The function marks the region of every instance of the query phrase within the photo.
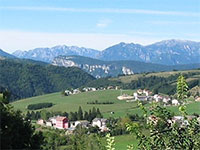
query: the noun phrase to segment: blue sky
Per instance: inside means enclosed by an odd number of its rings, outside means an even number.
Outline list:
[[[166,39],[179,39],[200,41],[200,0],[0,0],[0,48],[8,52],[12,52],[18,49],[25,50],[32,49],[38,47],[49,47],[62,44],[88,47],[102,50],[107,47],[120,42],[128,42],[139,43],[145,45],[158,41]]]

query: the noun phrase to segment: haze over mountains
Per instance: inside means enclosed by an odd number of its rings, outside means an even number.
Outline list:
[[[52,62],[54,58],[60,55],[66,56],[75,55],[84,56],[106,61],[123,60],[129,60],[140,61],[150,63],[154,63],[167,65],[188,64],[196,63],[200,63],[200,42],[187,41],[179,40],[166,40],[164,41],[158,42],[147,46],[143,46],[139,44],[129,43],[120,43],[112,46],[102,51],[94,50],[94,49],[72,46],[57,46],[50,48],[37,48],[32,50],[26,51],[21,51],[19,50],[14,52],[13,55],[20,58],[26,58],[35,60],[44,61],[50,63]]]

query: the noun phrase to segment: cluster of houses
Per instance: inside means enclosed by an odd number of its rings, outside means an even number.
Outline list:
[[[146,101],[152,101],[161,102],[165,105],[163,106],[172,105],[176,106],[180,105],[180,102],[176,99],[172,99],[168,96],[163,96],[159,94],[154,94],[153,96],[153,93],[151,91],[147,90],[144,89],[144,90],[139,89],[138,91],[133,94],[135,99],[135,100]]]
[[[117,86],[110,86],[106,87],[101,87],[97,88],[91,87],[85,87],[81,89],[66,90],[64,92],[65,96],[73,95],[74,94],[78,94],[82,92],[96,91],[103,90],[109,90],[113,89],[117,90],[120,88]]]
[[[50,117],[46,122],[44,119],[39,119],[37,122],[37,124],[44,126],[51,127],[58,129],[65,129],[69,131],[69,133],[73,133],[73,132],[78,125],[83,127],[88,128],[92,126],[93,127],[97,127],[99,128],[101,132],[107,131],[109,130],[106,125],[107,121],[107,119],[101,118],[96,118],[92,120],[92,123],[90,123],[90,122],[86,120],[70,121],[69,120],[67,117],[61,116]]]
[[[133,96],[126,94],[122,94],[116,98],[119,100],[126,100],[126,102],[132,102],[137,100],[142,101],[152,101],[161,102],[165,105],[163,106],[172,105],[176,106],[180,105],[180,102],[176,99],[172,99],[168,96],[163,96],[159,94],[154,94],[150,91],[145,89],[144,90],[141,89],[137,90],[137,91],[133,93]]]
[[[173,124],[177,123],[178,124],[181,126],[185,126],[189,125],[189,121],[195,118],[196,117],[197,117],[197,121],[198,121],[200,125],[200,117],[194,116],[190,115],[192,116],[185,116],[188,118],[184,118],[184,116],[176,116],[172,117],[172,119],[167,120],[168,123],[172,125]],[[154,124],[155,126],[158,122],[159,118],[153,115],[152,115],[148,117],[147,123]]]

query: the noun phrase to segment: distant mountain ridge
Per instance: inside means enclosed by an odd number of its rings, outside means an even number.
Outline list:
[[[168,65],[187,64],[196,63],[200,63],[200,42],[187,41],[177,40],[165,40],[167,41],[163,41],[155,43],[150,45],[144,46],[137,44],[129,43],[131,44],[121,43],[115,45],[106,49],[101,53],[99,58],[103,60],[134,60],[146,62]]]
[[[1,49],[0,50],[0,57],[3,58],[16,58],[16,57],[8,53],[7,53]]]
[[[98,54],[99,56],[99,51],[93,49],[81,47],[71,46],[61,45],[63,46],[57,46],[50,48],[37,48],[32,50],[26,51],[22,51],[18,50],[13,53],[14,56],[21,58],[31,59],[51,63],[54,58],[60,55],[77,55],[89,57],[97,57]]]
[[[59,57],[55,57],[52,63],[52,64],[56,66],[73,67],[78,67],[97,78],[107,77],[111,76],[114,77],[120,75],[131,75],[136,73],[149,72],[154,72],[175,70],[180,70],[193,69],[200,68],[200,64],[196,64],[178,65],[174,65],[170,66],[157,64],[148,63],[137,61],[126,60],[116,61],[106,61],[80,56],[57,56]]]
[[[144,46],[139,44],[129,43],[120,43],[112,46],[102,51],[94,50],[94,49],[72,46],[57,46],[50,48],[37,48],[32,50],[26,51],[14,51],[13,55],[20,58],[26,58],[35,60],[44,61],[49,63],[53,61],[54,58],[60,55],[70,56],[71,55],[76,55],[94,58],[106,61],[127,60],[142,61],[142,62],[162,64],[166,65],[189,64],[196,63],[200,63],[200,42],[187,41],[183,40],[176,40],[167,40],[159,42],[150,45]]]

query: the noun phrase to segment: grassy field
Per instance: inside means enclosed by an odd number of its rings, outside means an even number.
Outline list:
[[[27,112],[27,107],[29,104],[33,104],[45,102],[52,102],[54,105],[50,108],[46,108],[46,110],[51,111],[57,111],[68,112],[73,111],[71,112],[77,111],[79,106],[81,106],[83,110],[88,110],[93,108],[94,107],[99,108],[100,110],[106,118],[111,117],[123,117],[127,115],[128,114],[140,114],[142,113],[140,109],[136,107],[137,103],[136,102],[130,103],[125,102],[127,101],[123,101],[117,100],[117,96],[121,95],[120,94],[120,90],[102,90],[104,91],[86,92],[69,96],[62,96],[61,93],[55,93],[39,96],[21,100],[11,103],[14,107],[15,109],[19,109],[23,112]],[[200,102],[194,102],[190,104],[188,104],[187,110],[189,114],[195,113],[199,113],[200,115]],[[97,100],[100,102],[104,102],[107,101],[114,102],[114,104],[105,104],[107,105],[99,104],[87,104],[87,102],[91,102]],[[177,114],[178,112],[178,107],[170,106],[168,108]],[[134,90],[126,90],[122,93],[132,94]],[[112,111],[114,114],[109,113]]]
[[[124,116],[128,113],[131,113],[134,109],[133,108],[137,106],[136,102],[132,103],[126,103],[125,101],[121,101],[117,100],[117,96],[121,95],[120,94],[120,90],[103,90],[105,91],[86,92],[74,95],[68,96],[62,96],[61,93],[56,93],[39,96],[25,99],[17,101],[12,103],[15,109],[18,109],[24,112],[27,111],[27,105],[32,104],[46,102],[51,102],[54,104],[52,108],[48,108],[45,110],[52,111],[62,111],[64,112],[77,111],[79,106],[81,106],[83,110],[88,110],[93,108],[94,107],[99,108],[102,113],[107,117],[112,116],[116,117],[119,116]],[[100,102],[106,102],[104,101],[114,102],[114,104],[109,104],[105,105],[101,104],[87,104],[87,102],[91,102],[97,100]],[[126,90],[122,93],[132,94],[134,90]],[[111,111],[115,112],[115,113],[111,115],[110,113]]]

